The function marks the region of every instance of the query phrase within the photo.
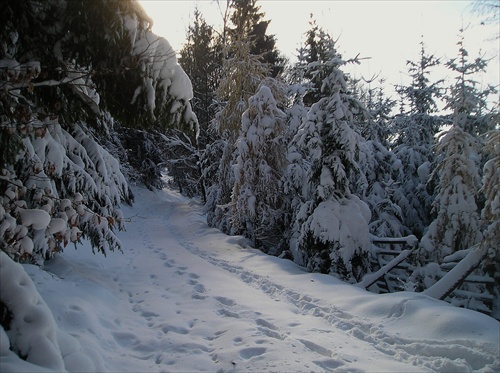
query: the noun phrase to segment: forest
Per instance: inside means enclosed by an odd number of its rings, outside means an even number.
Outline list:
[[[500,130],[497,86],[479,84],[478,74],[486,69],[489,61],[483,56],[469,56],[465,36],[458,37],[456,56],[448,60],[428,53],[423,39],[419,46],[419,60],[406,62],[411,84],[397,87],[398,98],[389,97],[378,77],[362,79],[344,72],[347,65],[363,63],[359,56],[341,56],[338,43],[312,18],[294,62],[284,57],[276,47],[276,37],[267,33],[269,23],[256,0],[232,0],[222,3],[223,29],[214,29],[197,10],[187,32],[186,43],[177,55],[167,40],[152,33],[152,20],[135,0],[7,0],[0,15],[0,250],[15,262],[41,265],[86,239],[96,253],[108,255],[123,248],[115,232],[134,222],[122,214],[121,205],[135,202],[130,185],[144,185],[151,190],[165,187],[162,172],[168,172],[168,183],[186,196],[203,201],[208,225],[230,235],[242,235],[251,241],[253,247],[273,256],[289,259],[310,271],[328,274],[376,293],[415,291],[500,319]],[[1,283],[0,324],[7,330],[13,314]],[[436,66],[446,66],[453,81],[433,80],[432,73]],[[484,8],[498,15],[498,5]]]

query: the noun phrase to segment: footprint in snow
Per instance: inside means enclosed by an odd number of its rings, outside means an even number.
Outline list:
[[[262,347],[248,347],[250,348],[245,348],[239,351],[239,355],[243,360],[247,360],[257,356],[263,355],[266,351],[266,348]]]
[[[256,322],[259,327],[258,328],[262,333],[268,337],[276,339],[282,340],[286,339],[284,338],[286,337],[279,332],[279,328],[274,325],[271,323],[263,319],[257,319]]]
[[[234,318],[240,318],[240,315],[235,312],[225,309],[219,309],[217,312],[220,316]]]
[[[206,290],[204,286],[193,279],[188,280],[188,284],[193,285],[193,288],[194,292],[191,297],[193,299],[198,300],[202,300],[206,299],[206,296],[202,294],[204,294]]]
[[[198,293],[205,293],[206,289],[205,289],[204,285],[200,284],[201,283],[196,283],[193,287],[194,291]]]
[[[345,364],[344,363],[344,362],[338,360],[332,359],[325,359],[327,360],[313,361],[314,365],[315,364],[326,371],[329,371],[337,369]]]
[[[149,320],[154,317],[159,317],[159,315],[153,312],[147,311],[141,311],[141,313],[140,315],[148,320]]]
[[[166,334],[170,332],[182,335],[187,335],[189,332],[189,330],[185,328],[171,325],[166,325],[162,327],[161,330],[164,334]]]
[[[173,259],[171,259],[167,260],[164,264],[164,266],[170,268],[174,266],[175,262]]]
[[[217,297],[214,297],[217,301],[226,306],[231,307],[236,305],[237,303],[232,299],[225,297],[219,296],[215,296]]]
[[[302,339],[298,339],[305,347],[312,351],[317,353],[318,354],[328,358],[332,356],[333,352],[313,342],[306,340]]]
[[[139,342],[137,336],[131,333],[121,332],[113,332],[111,333],[113,337],[118,344],[123,347],[128,347]]]

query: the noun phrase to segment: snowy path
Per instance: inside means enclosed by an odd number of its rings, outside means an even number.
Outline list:
[[[378,296],[340,282],[330,276],[307,273],[289,261],[267,256],[246,246],[243,238],[226,236],[206,225],[199,206],[170,191],[153,193],[136,188],[137,201],[133,208],[124,208],[125,216],[137,215],[120,236],[125,247],[125,254],[112,253],[106,258],[88,253],[88,247],[70,250],[46,268],[55,275],[32,268],[27,268],[53,313],[66,341],[76,339],[81,346],[80,357],[70,364],[70,370],[125,371],[135,372],[156,371],[374,371],[381,372],[498,370],[500,366],[498,354],[499,323],[489,317],[470,311],[455,308],[420,295],[404,293]]]

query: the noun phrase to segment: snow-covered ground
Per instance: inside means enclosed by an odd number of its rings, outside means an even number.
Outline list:
[[[304,372],[311,371],[389,372],[436,371],[444,372],[499,371],[500,322],[479,313],[457,308],[417,293],[377,295],[341,282],[330,276],[308,273],[291,262],[266,255],[249,247],[242,237],[229,237],[207,226],[200,205],[169,190],[153,192],[136,187],[136,201],[133,207],[124,207],[124,215],[133,219],[119,235],[125,247],[124,253],[112,253],[107,257],[92,254],[88,244],[75,251],[71,248],[46,265],[45,271],[33,266],[24,266],[53,315],[57,326],[58,347],[68,371],[126,372],[261,371]],[[39,371],[43,369],[20,360],[5,348],[6,339],[3,333],[0,371]]]

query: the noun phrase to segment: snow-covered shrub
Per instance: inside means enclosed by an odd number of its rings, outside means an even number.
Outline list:
[[[338,199],[333,198],[320,202],[308,216],[307,213],[310,208],[306,202],[297,216],[298,221],[305,220],[300,229],[300,234],[298,238],[299,251],[294,253],[295,257],[304,263],[309,270],[330,274],[352,283],[358,282],[368,270],[368,250],[370,246],[370,237],[368,227],[370,212],[366,204],[353,194],[346,197]],[[302,217],[303,212],[306,216]]]

